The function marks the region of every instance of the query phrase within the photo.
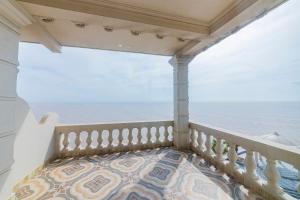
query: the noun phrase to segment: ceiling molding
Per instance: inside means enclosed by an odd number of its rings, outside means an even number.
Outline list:
[[[4,19],[2,20],[0,20],[15,31],[19,32],[20,28],[24,26],[26,26],[33,23],[34,21],[33,17],[24,10],[18,3],[13,0],[1,0],[0,3],[0,12]]]
[[[113,18],[146,24],[169,28],[184,31],[198,33],[206,35],[209,34],[209,26],[202,22],[186,18],[175,16],[168,15],[155,11],[137,7],[130,6],[125,4],[119,4],[113,3],[109,1],[91,0],[84,1],[80,0],[17,0],[20,1],[45,6],[85,13]]]
[[[228,21],[221,27],[212,32],[209,37],[203,39],[201,43],[199,43],[192,48],[191,48],[185,53],[191,55],[196,55],[204,51],[218,43],[227,37],[235,33],[247,25],[265,15],[272,10],[282,4],[289,0],[248,0],[251,1],[256,1],[252,5],[242,12],[236,15],[235,17]]]
[[[211,21],[209,26],[210,32],[211,33],[215,32],[217,30],[223,26],[225,24],[240,14],[252,5],[258,1],[259,0],[242,0],[234,4],[228,8],[220,14],[213,20]]]
[[[172,50],[173,55],[184,56],[194,56],[204,51],[242,28],[248,24],[254,21],[287,0],[236,0],[211,21],[207,23],[204,23],[193,19],[171,15],[153,10],[143,8],[115,2],[108,0],[17,0],[17,1],[55,8],[71,11],[112,18],[116,19],[168,28],[176,30],[201,34],[194,38],[201,38],[201,42],[198,40],[191,40],[183,45],[178,49]],[[49,32],[48,34],[49,38],[43,40],[50,43],[50,47],[48,43],[48,48],[55,52],[60,52],[60,44],[52,37],[53,41],[51,41]],[[42,23],[39,27],[46,31],[46,29]],[[4,0],[7,1],[14,1],[12,0]]]
[[[189,50],[191,49],[197,45],[202,41],[200,40],[192,40],[190,41],[183,47],[176,51],[174,55],[179,56],[189,55],[188,54]]]
[[[35,34],[43,45],[44,45],[50,50],[53,52],[60,52],[61,47],[60,45],[53,36],[51,36],[49,32],[39,23],[39,21],[29,14],[19,3],[14,0],[1,0],[0,3],[0,11],[2,16],[0,18],[1,23],[3,23],[14,31],[18,32],[19,34],[23,27],[30,26],[33,30]]]

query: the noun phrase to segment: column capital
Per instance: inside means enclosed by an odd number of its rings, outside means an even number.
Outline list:
[[[181,65],[186,66],[193,60],[193,58],[196,56],[178,56],[176,55],[172,57],[169,61],[170,64],[174,67],[183,66]]]

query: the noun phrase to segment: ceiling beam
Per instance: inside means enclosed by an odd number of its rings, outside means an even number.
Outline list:
[[[23,27],[29,26],[33,29],[34,33],[43,45],[53,52],[58,53],[62,52],[61,51],[61,46],[56,40],[53,36],[51,36],[49,32],[39,23],[38,19],[36,19],[23,8],[19,3],[14,0],[0,0],[0,8],[1,16],[3,16],[7,22],[6,24],[14,30],[19,33],[21,32]],[[2,19],[0,19],[2,22],[6,22]]]
[[[186,45],[175,52],[175,55],[180,57],[181,56],[188,55],[189,50],[191,49],[197,45],[202,41],[200,40],[192,40],[190,41],[186,44]]]
[[[146,9],[112,2],[97,0],[99,1],[84,0],[86,1],[78,0],[17,0],[20,1],[45,6],[63,9],[78,12],[101,16],[130,21],[140,23],[168,28],[173,29],[197,33],[205,34],[205,35],[209,34],[209,28],[207,24],[194,20],[187,18],[175,16],[166,15],[162,13],[159,13],[156,11]]]
[[[32,27],[30,27],[34,32],[35,36],[36,35],[40,42],[42,44],[46,47],[51,51],[54,53],[61,53],[61,48],[62,48],[59,42],[43,27],[38,20],[37,18],[36,21],[30,25]]]

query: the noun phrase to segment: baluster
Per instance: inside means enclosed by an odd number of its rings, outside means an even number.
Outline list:
[[[129,128],[128,131],[129,131],[128,134],[128,147],[131,148],[133,147],[133,128]]]
[[[146,143],[148,147],[151,146],[151,129],[149,126],[147,129],[147,142]]]
[[[236,145],[234,144],[230,144],[228,155],[229,163],[228,162],[229,170],[232,174],[233,173],[238,169],[238,167],[236,163],[236,162],[238,158],[238,156],[236,150]]]
[[[204,148],[203,147],[203,143],[202,132],[199,130],[197,130],[198,134],[197,143],[198,141],[198,150],[202,153]]]
[[[205,144],[206,148],[205,154],[209,157],[211,157],[213,155],[212,148],[212,136],[208,134],[206,134],[206,140]]]
[[[55,148],[56,155],[57,153],[59,157],[61,153],[62,148],[63,150],[63,145],[61,144],[62,140],[62,137],[63,133],[61,132],[59,132],[55,134],[55,145],[56,143]]]
[[[246,177],[244,177],[248,180],[252,181],[256,181],[258,178],[258,176],[256,174],[256,163],[253,155],[254,155],[253,151],[249,150],[247,150],[245,161],[246,172],[245,173]]]
[[[221,138],[217,138],[216,141],[216,159],[218,162],[222,162],[223,160],[223,140]]]
[[[119,129],[119,133],[117,138],[118,142],[118,148],[121,152],[123,147],[122,140],[122,133],[123,129]]]
[[[86,150],[88,154],[92,153],[92,149],[93,150],[91,146],[92,142],[92,133],[93,132],[89,131],[87,137],[87,143]]]
[[[76,156],[80,155],[80,149],[81,151],[80,147],[81,143],[80,136],[80,131],[79,133],[75,133],[75,138],[76,136],[75,141],[75,147],[74,151],[75,149],[75,154]]]
[[[281,195],[283,192],[282,188],[278,185],[278,181],[280,180],[280,175],[276,167],[276,161],[272,159],[268,158],[267,159],[267,164],[264,173],[267,179],[267,184],[266,182],[265,188],[272,194],[276,196],[281,196]]]
[[[159,127],[155,127],[156,129],[155,137],[156,135],[156,141],[155,141],[157,145],[161,143],[159,139],[160,139],[160,136]]]
[[[99,129],[98,134],[97,143],[98,141],[97,149],[99,149],[101,151],[103,147],[102,146],[103,139],[102,136],[102,131],[104,130],[100,130]]]
[[[163,140],[163,143],[168,143],[168,127],[166,126],[164,126]]]
[[[61,156],[66,156],[66,155],[68,152],[68,148],[69,142],[68,137],[68,133],[64,133],[63,146],[62,153],[63,155]]]
[[[110,129],[106,130],[108,131],[108,147],[107,145],[108,151],[111,151],[113,147],[112,142],[113,144],[112,130],[108,130]]]
[[[143,144],[141,143],[142,137],[141,128],[138,128],[137,137],[137,146],[139,147]]]
[[[191,130],[190,140],[190,144],[193,146],[191,147],[197,147],[196,140],[196,130],[193,128],[189,130]]]
[[[173,144],[174,140],[174,126],[170,126],[167,128],[171,127],[170,131],[169,129],[168,132],[168,137],[170,137],[169,143]]]

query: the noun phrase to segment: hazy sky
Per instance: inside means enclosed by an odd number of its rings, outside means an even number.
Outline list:
[[[233,35],[196,57],[190,65],[189,73],[190,77],[189,82],[190,101],[300,101],[300,0],[291,0],[282,6]],[[154,102],[158,101],[171,102],[173,95],[172,67],[168,63],[169,57],[146,55],[64,47],[61,54],[54,54],[41,45],[21,43],[19,60],[20,64],[20,71],[18,77],[18,95],[30,102]]]

